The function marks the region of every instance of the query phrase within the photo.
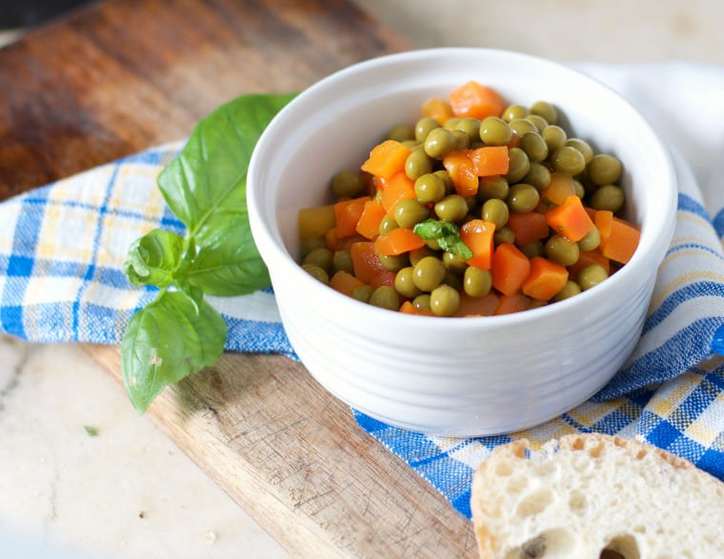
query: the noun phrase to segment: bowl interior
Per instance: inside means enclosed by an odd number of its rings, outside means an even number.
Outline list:
[[[664,231],[666,216],[671,210],[673,190],[669,160],[657,138],[639,114],[623,99],[601,84],[568,68],[541,59],[507,52],[476,49],[439,49],[414,52],[375,60],[343,70],[320,82],[302,94],[274,120],[260,143],[262,156],[256,167],[259,171],[258,207],[277,242],[281,242],[291,257],[298,256],[297,213],[299,209],[331,202],[328,179],[342,168],[356,169],[365,159],[373,145],[381,140],[385,131],[397,122],[416,122],[422,102],[432,96],[446,96],[451,89],[473,78],[498,90],[508,102],[528,105],[540,98],[554,103],[562,116],[562,124],[569,134],[589,141],[597,151],[615,154],[624,164],[622,185],[627,195],[626,216],[643,228],[638,253],[646,252]]]

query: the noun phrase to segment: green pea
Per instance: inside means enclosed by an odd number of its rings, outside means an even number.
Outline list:
[[[434,251],[426,246],[421,248],[414,250],[409,253],[409,257],[410,263],[414,266],[423,258],[430,256],[434,256]]]
[[[411,299],[420,294],[419,290],[415,285],[413,280],[414,268],[409,266],[398,271],[395,277],[394,286],[397,292],[404,297]]]
[[[440,247],[438,242],[434,239],[427,239],[429,240],[425,240],[425,245],[430,249],[434,251],[436,251],[440,250]]]
[[[433,118],[428,117],[424,117],[417,122],[415,126],[415,139],[419,142],[424,142],[430,132],[440,126]]]
[[[546,243],[544,249],[546,255],[548,259],[563,266],[570,266],[574,264],[578,261],[580,253],[579,245],[559,235],[553,235]]]
[[[607,154],[600,154],[593,157],[588,167],[588,175],[591,181],[598,186],[602,186],[615,183],[620,179],[622,171],[622,166],[620,161],[616,158]]]
[[[441,261],[436,257],[428,256],[417,262],[414,267],[413,280],[416,287],[422,291],[429,292],[436,288],[442,281],[446,273],[446,269]]]
[[[506,178],[508,183],[512,184],[519,181],[529,172],[530,166],[530,162],[526,153],[521,149],[516,147],[509,150],[509,169]]]
[[[441,285],[433,290],[430,296],[430,305],[432,313],[438,316],[451,316],[455,314],[459,308],[460,304],[460,295],[458,291],[448,285]]]
[[[523,106],[519,105],[509,105],[504,111],[502,117],[504,121],[510,122],[516,119],[522,119],[528,116],[529,112],[527,108]]]
[[[369,304],[382,308],[395,311],[399,310],[400,304],[399,296],[395,289],[389,286],[381,286],[373,291],[369,299]]]
[[[424,143],[424,151],[429,157],[438,159],[443,158],[446,154],[455,149],[455,139],[454,132],[441,128],[436,128],[429,133]]]
[[[461,118],[454,130],[457,130],[465,133],[468,137],[471,143],[481,138],[480,133],[481,121],[477,119],[473,118]]]
[[[366,285],[362,285],[357,287],[352,290],[351,296],[355,299],[361,302],[367,303],[372,295],[373,289],[371,286]]]
[[[573,147],[567,145],[560,148],[553,154],[553,166],[558,171],[572,176],[577,175],[585,169],[586,164],[584,156],[581,152]]]
[[[323,237],[315,237],[300,241],[300,251],[302,256],[306,256],[308,254],[313,250],[319,248],[326,248],[326,243]]]
[[[500,118],[494,117],[487,117],[482,122],[480,126],[479,133],[480,138],[486,145],[497,146],[507,145],[512,140],[513,131],[506,121]]]
[[[446,269],[458,272],[463,271],[467,266],[465,259],[460,255],[449,252],[444,252],[442,260],[444,265]]]
[[[509,187],[507,180],[501,176],[494,176],[492,177],[481,177],[479,184],[478,197],[481,201],[494,198],[503,200],[508,197]]]
[[[350,197],[350,198],[358,196],[364,189],[364,184],[359,174],[360,173],[344,170],[338,173],[332,178],[331,187],[333,193],[337,198]]]
[[[573,179],[573,184],[575,191],[575,195],[580,198],[584,198],[585,194],[585,190],[581,182],[577,180]]]
[[[525,245],[519,248],[529,259],[542,256],[544,252],[544,248],[541,241],[535,241]]]
[[[550,152],[552,153],[564,146],[567,140],[567,134],[563,129],[555,125],[548,125],[543,129],[542,134],[543,138],[548,146]]]
[[[415,189],[416,199],[421,203],[439,202],[446,194],[446,185],[443,179],[435,173],[429,173],[419,177],[415,182]]]
[[[379,225],[379,235],[385,235],[395,229],[399,227],[397,223],[393,217],[389,216],[385,216],[381,221]]]
[[[530,120],[524,119],[513,119],[509,124],[517,136],[521,137],[527,133],[532,132],[537,132],[536,126]]]
[[[539,133],[543,131],[546,126],[548,126],[546,119],[541,116],[533,114],[529,114],[526,118],[533,123],[536,127]]]
[[[451,131],[457,129],[457,127],[461,120],[460,118],[455,118],[455,117],[447,120],[443,125],[444,128]]]
[[[496,230],[494,234],[494,243],[496,246],[504,243],[513,244],[515,241],[515,233],[509,227],[505,226],[499,230]]]
[[[545,101],[536,101],[531,107],[530,112],[535,115],[538,115],[544,118],[548,123],[552,124],[556,124],[558,119],[558,114],[556,109],[554,105]]]
[[[487,270],[483,270],[474,266],[469,266],[465,271],[463,278],[463,287],[466,294],[472,297],[482,297],[486,295],[490,292],[492,285],[492,278],[491,273]]]
[[[604,267],[597,264],[592,264],[579,271],[577,278],[577,282],[584,291],[589,289],[597,285],[609,277]]]
[[[540,196],[537,190],[531,185],[522,183],[511,186],[507,201],[508,207],[515,213],[524,213],[534,211],[540,200]]]
[[[459,150],[467,149],[471,143],[468,135],[460,130],[454,130],[451,132],[453,139],[453,145],[452,150],[456,151]]]
[[[450,195],[435,204],[434,209],[437,216],[442,220],[450,222],[454,222],[462,220],[468,214],[468,205],[465,199],[461,196],[454,194],[455,195]]]
[[[613,185],[606,185],[599,188],[592,194],[590,203],[592,208],[599,210],[607,210],[615,213],[619,211],[623,206],[625,199],[624,191],[620,187]]]
[[[408,199],[397,202],[393,209],[393,215],[397,223],[400,227],[409,229],[429,216],[429,210],[419,202],[413,199]]]
[[[302,267],[309,274],[319,281],[325,284],[329,284],[329,277],[327,272],[323,269],[318,266],[310,264],[303,264]]]
[[[593,150],[589,144],[583,140],[578,138],[572,138],[566,141],[566,146],[572,147],[580,152],[584,157],[585,163],[587,164],[592,161],[593,155]]]
[[[569,280],[561,290],[554,296],[553,301],[561,301],[568,298],[572,297],[581,293],[581,289],[579,285],[574,281]]]
[[[400,142],[413,140],[415,137],[415,128],[407,123],[399,123],[391,128],[386,135],[387,139],[394,140]]]
[[[591,231],[580,240],[579,239],[578,244],[580,251],[585,252],[591,251],[596,249],[600,244],[601,239],[599,230],[595,227]]]
[[[317,266],[329,273],[332,269],[333,259],[333,254],[328,248],[318,248],[313,250],[308,254],[307,254],[303,260],[303,264]]]
[[[496,229],[500,229],[507,224],[509,217],[509,210],[507,205],[504,201],[497,199],[488,199],[483,205],[481,215],[483,220],[494,223]]]
[[[353,273],[353,265],[351,257],[349,251],[345,250],[339,250],[334,252],[333,259],[333,267],[334,271],[344,271],[349,273]]]
[[[454,186],[449,174],[446,170],[438,170],[433,173],[434,175],[439,177],[444,182],[445,186],[446,193],[450,193],[454,190]]]
[[[416,297],[412,302],[415,308],[419,311],[430,311],[430,294],[421,294]]]
[[[406,254],[402,254],[400,255],[378,255],[378,258],[381,264],[386,270],[391,271],[397,271],[401,269],[409,264],[409,260]]]
[[[551,175],[549,169],[545,166],[536,162],[532,162],[528,173],[524,178],[524,182],[530,184],[540,191],[546,189],[549,185],[551,181]]]
[[[540,135],[536,132],[530,132],[523,135],[520,142],[520,148],[524,150],[530,161],[539,162],[544,161],[548,155],[548,148],[546,143]]]
[[[411,152],[406,159],[405,164],[405,173],[410,180],[415,180],[423,175],[431,172],[434,165],[423,149],[418,148]]]

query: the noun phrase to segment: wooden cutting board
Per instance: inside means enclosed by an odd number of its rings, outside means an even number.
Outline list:
[[[118,0],[92,6],[50,26],[33,31],[17,43],[0,50],[0,199],[159,143],[185,137],[199,118],[220,104],[244,92],[297,90],[348,64],[409,46],[346,0],[208,0]],[[166,391],[149,410],[156,422],[188,455],[296,557],[333,558],[431,558],[475,556],[475,542],[468,523],[458,516],[438,493],[356,426],[348,408],[324,392],[302,366],[282,357],[228,354],[215,366]],[[119,380],[119,354],[116,347],[87,347],[87,352]]]

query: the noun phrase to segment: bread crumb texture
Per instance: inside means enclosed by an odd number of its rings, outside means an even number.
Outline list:
[[[661,450],[633,440],[595,434],[566,436],[549,442],[538,451],[532,451],[527,440],[519,440],[498,448],[479,467],[474,478],[471,502],[474,526],[481,559],[707,559],[724,558],[724,484],[687,462]]]

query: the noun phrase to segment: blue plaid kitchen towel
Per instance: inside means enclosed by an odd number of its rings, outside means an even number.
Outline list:
[[[724,353],[724,252],[720,241],[724,228],[724,68],[672,64],[658,66],[610,67],[586,65],[583,69],[610,84],[635,103],[677,152],[680,187],[677,229],[662,266],[641,341],[625,367],[594,399],[539,427],[512,435],[465,439],[433,437],[395,429],[355,411],[357,423],[436,487],[462,515],[469,516],[470,485],[474,469],[495,446],[526,436],[536,446],[553,437],[576,432],[598,432],[642,439],[684,458],[716,476],[724,479],[724,364],[714,357]],[[69,342],[118,343],[129,317],[156,294],[131,287],[120,269],[130,243],[158,225],[179,232],[183,226],[168,211],[154,182],[159,171],[182,146],[176,143],[143,152],[19,196],[0,205],[0,331],[34,342]],[[210,299],[229,324],[228,351],[294,353],[283,330],[272,292],[263,291],[239,299]]]

